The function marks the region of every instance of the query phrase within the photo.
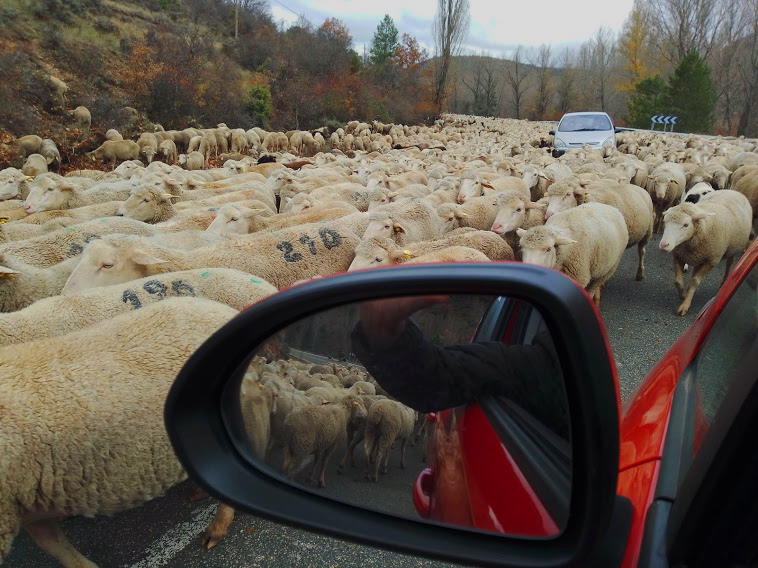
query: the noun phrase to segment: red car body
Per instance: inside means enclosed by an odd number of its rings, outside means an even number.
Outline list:
[[[419,514],[429,519],[484,530],[531,536],[549,536],[558,534],[559,528],[546,510],[478,405],[473,404],[461,409],[448,409],[431,416],[434,426],[427,452],[430,465],[418,476],[414,490],[414,501]],[[685,369],[697,354],[706,337],[731,297],[758,261],[758,242],[754,242],[743,255],[718,293],[648,374],[620,413],[620,450],[617,494],[629,498],[633,507],[633,516],[622,565],[629,568],[637,566],[647,513],[654,498],[676,386]],[[693,446],[696,450],[709,425],[700,405],[696,404]],[[614,377],[618,396],[618,378]]]

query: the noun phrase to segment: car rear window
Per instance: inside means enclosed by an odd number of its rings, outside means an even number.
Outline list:
[[[613,129],[607,116],[601,115],[575,115],[564,117],[559,126],[558,131],[563,132],[592,131],[605,131]]]

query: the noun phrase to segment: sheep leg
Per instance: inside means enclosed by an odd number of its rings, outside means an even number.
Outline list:
[[[223,539],[227,535],[228,529],[234,518],[235,510],[230,506],[220,502],[214,517],[202,535],[202,543],[207,549],[211,549]]]
[[[391,452],[389,447],[388,446],[383,454],[384,459],[384,463],[382,465],[381,472],[382,474],[386,474],[388,470],[388,467],[390,455]]]
[[[705,275],[713,268],[714,264],[706,262],[698,266],[693,270],[688,287],[686,296],[677,311],[678,315],[685,316],[690,307],[693,296],[696,289]]]
[[[638,267],[636,275],[636,280],[640,281],[644,279],[645,266],[644,265],[645,249],[648,239],[644,239],[638,243],[638,257],[639,259],[638,263]]]
[[[674,258],[674,264],[675,274],[674,283],[677,291],[681,299],[685,299],[685,290],[683,284],[684,263],[680,262],[678,259]]]
[[[407,438],[403,438],[401,442],[401,454],[400,465],[401,469],[405,469],[406,468],[405,459],[405,455],[406,445],[408,440]]]
[[[326,488],[325,477],[325,472],[328,461],[336,446],[336,443],[322,452],[320,456],[321,462],[320,472],[319,477],[318,483],[320,488]]]
[[[26,524],[24,528],[30,535],[38,546],[47,553],[57,559],[64,568],[97,568],[97,565],[85,558],[82,554],[78,552],[65,536],[56,521],[52,519],[45,519]]]

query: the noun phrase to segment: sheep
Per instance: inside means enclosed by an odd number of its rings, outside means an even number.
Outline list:
[[[726,261],[722,284],[725,282],[735,257],[742,253],[748,244],[752,227],[752,222],[748,200],[745,196],[733,190],[722,190],[714,193],[697,204],[686,203],[670,208],[664,216],[664,231],[659,246],[664,252],[673,252],[675,271],[675,286],[682,300],[676,312],[683,317],[689,310],[694,293],[704,276],[725,257]],[[683,285],[683,272],[685,263],[694,267],[687,289]]]
[[[358,239],[354,234],[335,229],[330,223],[313,223],[273,232],[247,236],[190,251],[178,251],[155,245],[141,238],[128,235],[109,235],[89,243],[82,252],[80,264],[65,286],[72,292],[92,287],[118,283],[159,273],[203,267],[226,267],[247,271],[268,281],[280,289],[290,286],[299,280],[346,270],[353,258]],[[104,270],[99,270],[105,265],[109,266]]]
[[[75,120],[77,124],[88,131],[91,126],[91,113],[86,107],[82,106],[78,106],[72,111],[68,114]]]
[[[356,468],[354,457],[354,450],[360,442],[364,440],[365,432],[365,418],[363,419],[356,419],[348,423],[346,431],[347,437],[347,446],[344,454],[338,463],[337,469],[337,473],[341,474],[344,470],[348,458],[349,456],[351,467]],[[382,395],[372,395],[366,394],[359,397],[369,413],[373,404],[381,400],[387,400],[387,397]]]
[[[202,269],[166,273],[112,286],[95,288],[72,295],[58,295],[41,299],[21,310],[0,315],[0,346],[62,335],[113,317],[124,312],[141,308],[171,297],[201,297],[228,305],[239,311],[278,290],[261,279],[244,272],[224,268]]]
[[[353,271],[363,268],[397,264],[421,257],[430,253],[456,246],[464,246],[484,253],[489,260],[514,260],[513,250],[503,239],[488,231],[480,231],[470,228],[461,228],[448,233],[434,240],[412,243],[405,248],[399,246],[392,239],[376,237],[362,240],[355,250],[355,258],[347,271]]]
[[[135,188],[128,197],[120,206],[117,212],[117,216],[125,217],[147,223],[153,224],[165,221],[177,215],[172,201],[178,198],[162,189],[154,187],[145,187],[143,188]]]
[[[47,82],[52,91],[55,98],[60,102],[61,106],[65,106],[66,102],[66,95],[68,91],[68,87],[65,82],[58,78],[52,75],[47,75]]]
[[[465,246],[450,246],[439,250],[427,253],[417,257],[408,260],[407,264],[437,263],[456,262],[489,262],[490,260],[486,255],[478,250]]]
[[[413,242],[432,239],[440,235],[440,227],[439,218],[434,209],[426,203],[419,200],[412,200],[404,202],[386,205],[369,212],[369,224],[362,238],[381,237],[390,237],[401,245]]]
[[[136,142],[129,140],[107,140],[96,149],[90,152],[86,153],[87,157],[94,161],[99,160],[105,160],[111,162],[111,169],[114,169],[116,160],[138,160],[140,153],[140,147]]]
[[[61,229],[65,228],[65,224],[54,220],[42,225],[36,225],[24,223],[12,223],[4,222],[0,217],[0,250],[3,244],[30,239]]]
[[[0,224],[0,234],[25,227],[31,229],[46,229],[47,231],[23,240],[8,242],[0,245],[0,253],[7,258],[13,258],[36,267],[45,268],[77,255],[81,253],[88,242],[107,234],[130,234],[147,237],[156,234],[155,228],[135,220],[115,217],[105,217],[64,228],[55,224],[55,220],[41,226],[20,223]]]
[[[195,151],[198,151],[200,144],[202,140],[202,136],[194,136],[190,138],[186,148],[186,153],[188,154]]]
[[[705,182],[698,182],[684,193],[681,198],[679,204],[687,202],[696,204],[706,196],[716,191],[711,185]]]
[[[44,139],[40,145],[39,154],[43,156],[46,160],[49,167],[52,164],[59,167],[61,162],[61,155],[54,141],[50,139]]]
[[[598,307],[600,306],[602,287],[616,270],[628,241],[628,232],[624,218],[620,211],[614,207],[601,203],[587,203],[555,214],[542,226],[517,230],[524,262],[554,268],[563,272],[572,278],[585,289]]]
[[[467,199],[465,203],[459,205],[446,203],[437,207],[437,212],[441,225],[441,234],[459,227],[471,227],[483,230],[489,230],[494,223],[497,212],[499,195],[495,194]]]
[[[211,152],[217,157],[219,153],[218,146],[218,142],[216,138],[214,133],[210,132],[206,132],[202,137],[199,147],[197,151],[202,154],[205,160],[209,160],[211,157]]]
[[[626,248],[637,245],[638,249],[638,267],[635,280],[644,280],[644,265],[645,247],[652,235],[654,218],[653,203],[649,193],[645,190],[633,184],[619,184],[614,181],[604,182],[597,182],[586,187],[577,186],[573,180],[566,178],[557,181],[548,188],[548,207],[545,215],[548,219],[557,212],[563,211],[582,203],[593,202],[604,203],[618,209],[623,215],[628,230],[628,240]]]
[[[17,139],[16,143],[24,152],[24,157],[28,157],[29,155],[39,153],[39,149],[42,143],[43,139],[36,135],[26,135]]]
[[[754,220],[758,217],[758,169],[753,172],[749,172],[745,175],[739,178],[732,188],[746,196],[751,207],[752,211],[752,216]]]
[[[38,179],[34,182],[24,203],[23,208],[27,214],[37,213],[47,211],[70,209],[101,203],[126,199],[131,189],[128,184],[118,189],[112,189],[110,184],[104,184],[100,187],[95,189],[82,190],[71,182],[66,180],[57,181],[48,177]]]
[[[413,433],[416,415],[414,410],[396,401],[390,400],[382,400],[373,404],[368,412],[365,423],[364,446],[368,468],[365,477],[370,481],[377,482],[379,472],[386,473],[388,468],[390,448],[399,438],[401,444],[400,453],[401,451],[400,467],[405,469],[405,452],[406,446]]]
[[[14,401],[0,415],[0,448],[5,466],[0,472],[4,498],[0,510],[0,559],[9,553],[14,538],[23,527],[41,547],[67,566],[94,566],[69,543],[55,521],[61,516],[111,514],[150,500],[187,478],[167,438],[163,417],[163,407],[168,390],[187,359],[214,332],[238,313],[227,306],[199,298],[176,298],[118,316],[74,333],[0,349],[2,373],[0,399]],[[54,459],[60,452],[66,459]]]
[[[29,189],[28,182],[28,178],[22,171],[15,168],[8,168],[0,172],[0,200],[8,200],[18,197],[25,199]]]
[[[348,422],[363,419],[367,414],[365,406],[359,397],[350,395],[335,403],[318,406],[309,406],[295,410],[285,420],[285,432],[283,473],[292,480],[306,457],[311,454],[315,457],[310,479],[315,482],[318,473],[318,487],[326,488],[325,471],[328,460],[336,447],[345,437]]]
[[[44,156],[35,153],[28,156],[22,168],[24,175],[32,177],[48,172],[48,164],[47,160]]]
[[[226,205],[219,209],[216,219],[208,226],[208,231],[217,232],[224,234],[246,234],[264,230],[269,231],[276,230],[305,223],[333,220],[358,211],[353,207],[347,204],[342,204],[329,207],[313,208],[300,213],[285,213],[273,216],[260,215],[261,211],[232,205]]]
[[[654,205],[655,216],[654,227],[654,232],[659,234],[663,214],[666,210],[679,200],[686,187],[686,179],[683,170],[680,165],[667,162],[657,167],[649,174],[647,182],[647,190],[651,195]]]
[[[745,165],[735,170],[731,176],[729,183],[729,189],[735,189],[736,184],[740,181],[741,178],[750,174],[758,173],[758,165]]]
[[[374,188],[369,193],[369,200],[368,211],[377,207],[406,198],[422,198],[429,195],[430,191],[426,186],[419,184],[413,184],[395,191],[390,191],[384,188]]]
[[[167,139],[162,141],[159,145],[159,152],[167,162],[172,163],[176,163],[177,159],[177,149],[174,141],[170,139]]]
[[[544,214],[547,204],[543,202],[534,203],[517,193],[510,192],[498,196],[496,213],[495,218],[490,230],[499,235],[505,235],[519,228],[525,229],[544,224]]]
[[[144,155],[147,160],[148,164],[151,163],[154,156],[158,150],[158,142],[156,137],[153,133],[145,132],[142,133],[137,141],[139,148],[139,154]]]
[[[197,151],[193,151],[188,154],[180,154],[178,157],[178,163],[182,166],[187,170],[202,170],[204,167],[205,158],[202,153]]]
[[[108,129],[105,134],[106,141],[107,140],[114,141],[118,141],[123,140],[123,137],[118,130],[114,129]]]
[[[72,258],[47,268],[40,268],[28,265],[12,258],[6,258],[0,253],[0,312],[9,312],[19,310],[26,307],[43,298],[60,294],[67,280],[79,262],[79,258]]]
[[[25,217],[17,220],[20,222],[34,224],[43,224],[55,219],[70,225],[79,222],[86,221],[102,217],[111,217],[116,215],[123,202],[121,201],[110,201],[105,203],[98,203],[91,205],[65,210],[59,210],[43,211],[30,214]]]

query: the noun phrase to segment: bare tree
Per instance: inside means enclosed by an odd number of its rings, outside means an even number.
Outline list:
[[[557,98],[557,110],[562,113],[570,112],[574,105],[575,95],[574,86],[576,75],[576,71],[571,50],[567,46],[562,53],[560,60],[560,74],[558,78],[558,84],[556,92]]]
[[[535,71],[537,75],[536,91],[533,108],[533,120],[544,120],[547,112],[552,102],[554,94],[552,86],[552,59],[551,46],[548,44],[542,44],[534,53],[530,60],[531,64],[535,67]]]
[[[613,31],[608,28],[600,27],[589,43],[589,48],[586,54],[589,58],[589,81],[593,88],[593,95],[594,101],[604,112],[608,107],[613,90],[611,77],[613,72],[613,63],[616,50]]]
[[[733,10],[726,13],[718,40],[718,47],[714,49],[711,59],[713,64],[714,78],[714,83],[718,90],[718,99],[719,109],[723,122],[730,134],[733,128],[736,110],[739,105],[740,91],[740,75],[739,71],[740,59],[744,54],[744,49],[739,49],[745,34],[748,14],[746,8],[748,0],[736,0]]]
[[[674,67],[692,50],[696,50],[703,58],[708,59],[718,42],[719,35],[726,16],[733,7],[732,0],[644,0],[643,5],[649,14],[649,23],[653,30],[650,38],[654,45]]]
[[[473,98],[471,105],[471,113],[476,115],[487,116],[494,116],[497,108],[497,71],[494,59],[487,53],[483,53],[479,56],[472,56],[473,63],[470,74],[464,74],[462,78],[463,85],[470,91]]]
[[[738,134],[753,136],[758,136],[758,0],[746,0],[744,5],[746,20],[746,32],[740,46],[742,52],[738,69],[742,88],[742,96],[743,102],[737,129]]]
[[[439,0],[433,26],[433,33],[435,48],[435,80],[434,103],[438,115],[441,111],[447,97],[447,88],[450,66],[452,58],[460,53],[463,41],[467,35],[470,21],[469,6],[469,0]]]
[[[521,112],[526,93],[529,89],[529,85],[526,81],[529,71],[528,67],[524,63],[525,51],[521,45],[518,45],[514,51],[510,61],[507,61],[505,65],[504,78],[506,83],[511,89],[514,114],[516,119],[521,119]]]

